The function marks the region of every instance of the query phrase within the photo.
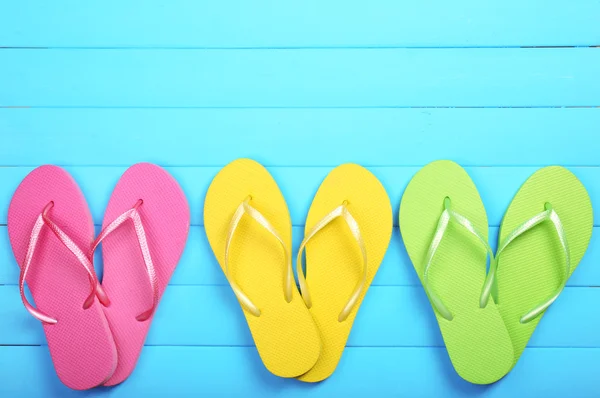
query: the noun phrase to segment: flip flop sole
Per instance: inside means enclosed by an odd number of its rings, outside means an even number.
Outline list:
[[[555,228],[551,222],[544,222],[515,239],[501,254],[499,258],[497,276],[498,299],[497,306],[509,331],[514,347],[514,363],[520,357],[543,314],[523,325],[519,319],[536,305],[546,300],[557,289],[565,275],[565,257]],[[553,166],[539,169],[524,183],[515,196],[506,212],[501,225],[499,237],[500,242],[519,225],[544,210],[546,202],[550,203],[562,222],[570,249],[571,265],[570,274],[574,271],[587,249],[593,229],[593,217],[591,201],[586,190],[576,176],[563,167]]]
[[[493,301],[489,300],[486,308],[480,308],[480,296],[486,275],[486,250],[478,239],[462,227],[451,221],[435,256],[429,272],[429,284],[453,315],[453,320],[447,320],[434,310],[449,356],[456,371],[463,379],[476,384],[487,384],[495,382],[508,373],[512,366],[513,350],[509,334]],[[444,209],[444,199],[450,197],[452,209],[468,218],[487,241],[488,223],[485,209],[474,183],[463,168],[451,161],[436,161],[426,166],[415,175],[408,185],[402,198],[400,209],[400,227],[405,246],[415,269],[422,282],[427,253],[437,227],[438,221]]]
[[[306,280],[312,301],[311,313],[319,329],[323,346],[320,358],[312,369],[297,379],[306,382],[318,382],[330,376],[336,368],[342,355],[355,318],[361,304],[385,254],[391,238],[393,219],[390,201],[384,188],[375,176],[366,169],[356,164],[344,164],[332,170],[319,187],[309,210],[306,222],[305,233],[307,233],[326,215],[346,201],[348,210],[357,222],[366,247],[368,261],[366,286],[348,317],[343,322],[338,320],[339,315],[363,275],[363,263],[360,249],[348,226],[343,219],[337,218],[315,235],[306,245]]]
[[[57,375],[66,386],[78,390],[90,389],[103,383],[112,375],[117,364],[117,355],[114,341],[100,303],[96,299],[89,309],[83,309],[83,304],[90,293],[90,282],[86,271],[76,258],[47,227],[43,225],[26,281],[37,307],[43,312],[58,320],[56,324],[43,326],[49,349]],[[85,254],[90,248],[94,234],[93,222],[84,197],[76,183],[66,171],[56,166],[41,166],[32,171],[21,183],[12,198],[8,212],[8,231],[13,252],[20,267],[24,262],[32,229],[39,215],[49,202],[55,202],[49,212],[49,218],[57,224]]]
[[[291,303],[286,301],[284,293],[286,262],[284,251],[276,238],[249,216],[243,216],[239,223],[231,243],[229,265],[229,276],[261,311],[260,317],[242,309],[263,363],[270,372],[281,377],[295,377],[308,371],[318,359],[321,348],[318,331],[294,283]],[[247,159],[239,159],[225,166],[214,178],[208,190],[205,201],[204,214],[206,233],[215,256],[224,272],[226,239],[231,220],[238,206],[249,197],[251,206],[257,209],[273,226],[282,239],[291,256],[291,221],[286,203],[275,181],[266,169],[257,162]]]
[[[128,168],[118,182],[110,198],[104,217],[103,229],[120,215],[134,206],[140,198],[144,203],[139,207],[139,211],[157,278],[159,299],[166,288],[185,246],[190,223],[189,207],[184,194],[176,180],[166,171],[160,167],[149,163],[139,163]],[[121,383],[133,372],[142,348],[153,317],[141,322],[136,319],[138,315],[152,306],[152,291],[145,265],[133,223],[127,222],[108,235],[102,243],[102,252],[104,264],[104,274],[102,285],[111,303],[105,310],[117,347],[119,359],[117,369],[113,375],[104,385],[109,386]]]

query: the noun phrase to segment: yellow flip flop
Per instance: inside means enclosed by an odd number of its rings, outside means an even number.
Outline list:
[[[392,210],[387,193],[376,177],[363,167],[353,164],[345,164],[333,169],[322,183],[311,205],[306,222],[305,237],[298,252],[297,271],[302,294],[320,332],[322,345],[320,358],[313,368],[297,379],[306,382],[317,382],[325,379],[333,373],[341,357],[357,312],[386,252],[392,234]],[[302,270],[302,252],[306,247],[307,277]]]
[[[216,175],[209,188],[205,199],[204,216],[206,233],[212,249],[232,288],[242,308],[261,359],[270,372],[281,377],[296,377],[307,372],[316,363],[322,348],[318,330],[295,285],[291,263],[291,221],[286,203],[274,179],[262,165],[249,159],[240,159],[229,164]]]

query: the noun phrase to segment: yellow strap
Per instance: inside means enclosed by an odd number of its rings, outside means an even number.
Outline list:
[[[229,273],[229,251],[234,234],[240,221],[244,214],[247,214],[273,235],[280,243],[284,251],[285,256],[286,270],[284,284],[284,294],[285,300],[289,303],[292,299],[293,272],[291,262],[291,257],[282,238],[276,230],[260,212],[249,204],[251,198],[249,195],[237,208],[231,220],[228,231],[226,243],[225,256],[225,274],[235,294],[243,307],[255,316],[260,316],[261,312],[259,308],[253,303],[235,282]]]
[[[302,266],[302,254],[308,241],[314,237],[318,232],[331,222],[338,217],[343,217],[351,231],[360,249],[363,260],[363,274],[361,279],[357,284],[347,303],[338,316],[338,321],[341,322],[346,319],[356,304],[366,284],[367,276],[367,257],[366,248],[358,224],[349,211],[347,207],[347,200],[344,203],[333,210],[320,220],[308,233],[302,242],[298,253],[297,262],[297,269],[301,293],[308,309],[312,307],[312,303]]]

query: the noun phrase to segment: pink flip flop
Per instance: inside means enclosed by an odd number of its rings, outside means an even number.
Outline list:
[[[66,386],[78,390],[88,389],[102,384],[110,378],[117,366],[117,354],[115,344],[99,298],[105,302],[106,298],[96,290],[97,280],[92,264],[86,255],[92,244],[94,233],[92,219],[85,200],[76,183],[66,171],[56,166],[41,166],[32,171],[19,185],[11,201],[8,212],[8,231],[14,255],[21,269],[19,284],[21,296],[26,309],[37,319],[42,322],[49,349],[57,375]],[[26,281],[37,307],[33,307],[27,300],[23,290]]]
[[[189,206],[182,190],[174,178],[163,169],[153,164],[139,163],[126,170],[115,187],[105,213],[102,231],[94,243],[92,251],[102,242],[104,269],[102,288],[110,300],[110,305],[104,308],[117,347],[118,363],[116,371],[104,385],[110,386],[122,383],[132,372],[140,354],[156,308],[184,249],[190,224]]]

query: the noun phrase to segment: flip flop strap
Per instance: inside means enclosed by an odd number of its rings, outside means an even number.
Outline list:
[[[441,243],[450,221],[453,221],[464,228],[478,239],[485,248],[490,259],[491,265],[494,261],[494,255],[492,250],[487,241],[484,237],[466,217],[451,209],[451,200],[447,196],[444,201],[444,209],[440,217],[432,240],[427,253],[426,258],[423,275],[423,285],[433,307],[442,317],[450,321],[454,318],[451,312],[435,292],[429,282],[429,273],[436,253]]]
[[[356,304],[366,285],[368,265],[366,247],[359,228],[358,224],[347,208],[346,200],[343,204],[337,207],[325,216],[316,224],[310,230],[306,235],[301,244],[298,252],[297,261],[297,269],[300,288],[305,303],[308,308],[312,308],[312,302],[302,265],[302,254],[308,241],[314,237],[321,230],[335,219],[341,217],[345,220],[360,249],[363,261],[363,267],[362,276],[360,280],[357,284],[346,304],[338,316],[338,321],[341,322],[346,319]]]
[[[230,249],[233,238],[239,224],[244,214],[248,215],[260,225],[274,236],[280,244],[284,252],[285,258],[285,268],[286,266],[284,285],[284,294],[285,300],[289,303],[292,299],[293,273],[291,262],[291,257],[282,238],[275,228],[257,209],[250,205],[251,198],[249,195],[237,208],[231,220],[228,230],[225,251],[225,275],[241,305],[248,311],[256,317],[260,316],[261,312],[259,308],[253,303],[234,280],[229,271],[229,263]]]
[[[128,220],[133,222],[134,227],[145,265],[146,270],[152,290],[152,307],[136,316],[136,320],[143,322],[149,319],[154,313],[157,307],[159,298],[158,279],[151,257],[145,231],[138,209],[144,203],[140,198],[132,208],[126,211],[119,216],[107,226],[103,229],[94,242],[88,258],[93,258],[93,254],[100,243],[109,235]],[[100,285],[97,290],[100,294],[105,295]]]
[[[550,203],[545,203],[545,211],[534,216],[517,227],[504,239],[497,250],[496,261],[490,267],[482,293],[482,298],[487,299],[491,294],[495,296],[496,273],[500,256],[507,246],[517,238],[538,225],[546,221],[551,221],[555,228],[565,256],[565,270],[564,275],[558,287],[552,295],[542,302],[535,306],[520,318],[520,323],[524,324],[529,322],[536,318],[546,310],[558,297],[566,285],[570,273],[571,267],[570,252],[565,231],[562,223],[558,215],[552,207]],[[497,295],[495,298],[497,303]]]
[[[88,296],[83,305],[83,309],[87,309],[93,304],[96,293],[97,279],[91,262],[81,249],[69,238],[67,234],[58,227],[48,216],[49,210],[54,206],[54,202],[49,202],[38,217],[32,229],[25,259],[20,273],[19,282],[20,295],[24,305],[31,315],[43,323],[52,325],[57,323],[58,320],[33,307],[26,298],[24,291],[24,286],[27,274],[30,269],[35,250],[38,242],[41,230],[44,225],[48,226],[64,246],[68,248],[76,257],[80,263],[87,271],[91,287],[90,295]]]

